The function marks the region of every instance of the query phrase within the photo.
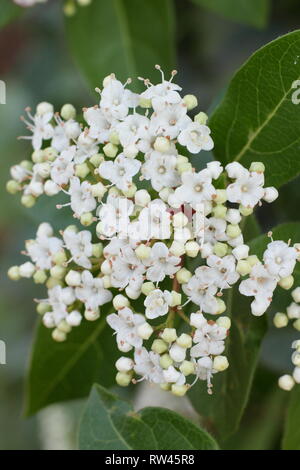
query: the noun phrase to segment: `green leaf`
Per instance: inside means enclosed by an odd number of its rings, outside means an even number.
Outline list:
[[[64,343],[58,343],[52,339],[50,331],[39,322],[36,332],[32,353],[26,387],[25,413],[30,416],[42,408],[52,403],[84,397],[88,395],[93,383],[98,382],[106,386],[111,386],[115,380],[114,361],[119,357],[111,329],[107,326],[104,316],[96,322],[83,321],[79,328],[74,328]]]
[[[13,20],[21,13],[22,9],[12,2],[12,0],[2,0],[1,2],[0,17],[0,28],[2,28],[7,25],[7,24]]]
[[[269,0],[192,0],[197,4],[202,6],[231,20],[238,22],[247,24],[258,28],[262,28],[266,25],[268,17],[270,3]]]
[[[292,86],[294,81],[300,79],[300,31],[295,31],[272,42],[257,51],[235,75],[221,104],[217,107],[210,120],[210,125],[215,144],[214,154],[216,158],[225,164],[232,161],[237,161],[248,167],[252,161],[262,161],[266,167],[266,179],[268,185],[280,186],[300,174],[299,146],[300,142],[300,116],[299,107],[292,102],[292,95],[295,90]]]
[[[99,385],[94,385],[82,418],[79,433],[79,449],[84,450],[157,450],[191,450],[218,449],[217,444],[211,436],[194,424],[172,411],[162,408],[146,408],[137,413],[130,404],[118,398]]]
[[[206,383],[200,381],[189,390],[189,397],[195,409],[206,418],[207,427],[212,430],[223,440],[229,436],[237,430],[247,404],[259,354],[262,339],[266,331],[267,324],[266,317],[258,318],[251,315],[250,304],[251,300],[241,295],[236,287],[229,290],[226,301],[227,309],[225,314],[231,316],[232,325],[228,339],[225,353],[230,363],[228,370],[214,376],[213,381],[213,395],[208,395]],[[244,230],[248,231],[253,234],[258,228],[254,218],[250,218]]]
[[[300,450],[300,428],[299,424],[300,420],[300,387],[296,385],[294,389],[291,393],[290,401],[289,405],[288,410],[282,446],[283,450]]]
[[[154,64],[160,64],[167,74],[174,66],[175,57],[174,46],[174,36],[173,3],[169,0],[120,0],[97,0],[78,14],[66,19],[66,27],[71,51],[78,65],[93,87],[100,86],[104,77],[113,72],[124,82],[129,76],[136,80],[132,86],[139,87],[138,76],[157,80],[158,76],[154,68]]]

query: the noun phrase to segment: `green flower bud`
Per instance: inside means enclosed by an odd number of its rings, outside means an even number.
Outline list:
[[[238,237],[241,233],[241,229],[240,229],[239,225],[235,224],[228,224],[227,226],[226,233],[230,238],[234,238]]]
[[[253,212],[253,208],[249,208],[241,205],[239,206],[239,210],[241,214],[241,215],[246,216],[246,217],[252,214]]]
[[[94,217],[91,211],[86,213],[82,214],[80,218],[80,222],[83,226],[87,226],[91,225],[94,221]]]
[[[214,254],[220,257],[222,257],[226,255],[228,251],[228,245],[226,243],[218,242],[214,245],[213,250]]]
[[[173,360],[171,359],[170,355],[166,353],[167,354],[163,354],[160,358],[160,362],[159,360],[160,365],[163,369],[167,369],[173,364]]]
[[[252,268],[250,264],[247,260],[239,260],[236,267],[236,271],[242,276],[244,276],[250,273]]]
[[[281,278],[279,282],[278,283],[283,289],[288,290],[293,286],[294,282],[294,277],[291,275],[284,278]]]
[[[103,252],[103,244],[101,243],[96,243],[92,245],[92,253],[93,257],[100,258],[102,256]]]
[[[177,335],[176,330],[175,328],[165,328],[160,336],[162,339],[168,343],[172,343],[173,342],[177,339]]]
[[[152,104],[151,105],[151,101],[150,99],[140,98],[139,101],[139,106],[143,108],[151,108]]]
[[[9,278],[10,279],[16,281],[20,279],[21,278],[19,270],[19,266],[13,266],[9,268],[7,274]]]
[[[142,284],[141,291],[146,296],[155,289],[155,286],[153,282],[147,281],[149,282],[145,282]]]
[[[161,339],[155,339],[153,342],[151,347],[152,351],[157,352],[155,353],[161,354],[167,351],[168,347],[166,343]]]
[[[225,219],[227,211],[227,207],[225,205],[221,204],[217,204],[213,209],[213,211],[212,212],[214,217],[218,218]]]
[[[199,112],[194,118],[194,121],[197,122],[202,125],[206,125],[208,118],[207,114],[203,112]]]
[[[277,312],[274,317],[273,320],[274,326],[277,328],[282,328],[287,326],[289,321],[289,320],[286,314],[279,312]]]
[[[118,147],[110,142],[103,147],[103,151],[106,156],[110,158],[115,158],[118,152]]]
[[[192,273],[185,268],[181,268],[178,272],[177,270],[176,277],[177,281],[181,284],[187,283],[191,278],[192,277]]]
[[[76,111],[75,107],[71,104],[67,104],[64,104],[62,108],[60,113],[62,118],[65,120],[75,119],[76,115]]]
[[[75,165],[75,176],[76,176],[82,179],[85,179],[86,177],[90,172],[90,170],[87,164],[86,163],[83,163]]]
[[[173,384],[171,387],[171,391],[175,396],[179,396],[181,397],[185,395],[188,390],[188,385],[179,385]]]
[[[186,349],[190,348],[192,345],[192,339],[190,335],[183,333],[176,339],[176,343],[180,346]]]
[[[61,265],[67,262],[67,257],[66,253],[64,249],[62,249],[58,251],[52,256],[52,260],[54,264]]]
[[[132,373],[128,372],[129,373],[123,372],[118,372],[116,376],[116,381],[119,386],[125,387],[129,385],[132,379]]]
[[[38,284],[42,284],[46,282],[47,278],[47,275],[45,271],[43,270],[38,270],[34,273],[33,278],[34,282]]]
[[[49,304],[44,302],[41,302],[37,304],[36,310],[39,315],[43,315],[51,310],[51,308]]]
[[[265,165],[261,162],[252,162],[250,167],[249,170],[249,171],[253,172],[262,173],[265,171]]]
[[[61,265],[55,265],[50,269],[50,273],[52,277],[52,278],[61,280],[62,279],[65,277],[67,269]]]
[[[196,96],[191,94],[188,94],[183,97],[183,102],[187,107],[187,109],[188,111],[193,109],[198,106],[198,101]]]
[[[62,331],[57,328],[55,328],[52,332],[52,337],[54,341],[59,342],[64,342],[66,339],[66,333]]]
[[[21,200],[22,206],[23,204],[26,208],[30,208],[34,206],[36,202],[36,198],[34,196],[30,195],[22,195]]]
[[[7,192],[14,195],[15,194],[21,190],[21,186],[17,181],[13,180],[9,180],[6,184],[6,188]]]
[[[180,366],[179,369],[185,376],[187,376],[195,373],[195,365],[194,363],[190,361],[184,360]]]
[[[100,165],[104,160],[104,156],[105,155],[97,153],[99,154],[94,154],[89,160],[92,165],[97,168],[97,167],[101,166]]]

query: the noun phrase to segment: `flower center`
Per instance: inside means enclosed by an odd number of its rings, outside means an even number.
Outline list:
[[[194,190],[197,192],[201,192],[203,190],[203,186],[200,184],[198,184],[194,186]]]
[[[158,169],[158,171],[160,174],[164,174],[166,172],[166,168],[164,166],[160,166]]]
[[[282,258],[279,256],[275,258],[275,262],[278,264],[281,264],[282,262]]]

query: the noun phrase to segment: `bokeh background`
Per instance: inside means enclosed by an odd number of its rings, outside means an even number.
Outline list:
[[[7,365],[0,367],[0,449],[66,449],[75,447],[76,426],[82,403],[53,406],[30,419],[25,419],[22,414],[24,382],[36,317],[35,308],[31,298],[39,296],[39,289],[29,281],[24,280],[16,284],[6,279],[6,272],[10,265],[21,263],[23,259],[20,253],[23,247],[24,239],[31,238],[35,233],[38,223],[47,219],[56,227],[60,225],[58,213],[50,202],[42,198],[33,209],[25,210],[17,199],[5,193],[5,183],[9,176],[9,167],[28,156],[30,150],[26,141],[17,141],[17,136],[27,133],[19,119],[26,105],[34,106],[41,101],[50,101],[59,110],[64,103],[71,102],[79,109],[97,102],[97,95],[92,93],[72,61],[64,35],[64,24],[60,0],[49,0],[48,4],[29,9],[24,15],[2,30],[0,34],[0,79],[5,81],[7,86],[7,105],[0,105],[0,208],[0,280],[0,338],[7,344]],[[176,36],[178,56],[178,81],[186,91],[197,95],[202,110],[210,110],[222,94],[233,74],[256,49],[281,35],[300,27],[300,0],[273,0],[269,23],[265,29],[261,30],[231,22],[196,6],[187,0],[177,0]],[[281,351],[276,345],[276,332],[272,328],[264,342],[256,381],[261,386],[255,388],[251,399],[249,412],[244,419],[247,436],[241,432],[239,438],[235,436],[226,446],[236,448],[240,446],[257,447],[257,432],[261,432],[260,445],[266,448],[276,448],[281,432],[281,408],[283,413],[286,396],[276,390],[276,376],[289,367],[290,357],[289,349],[291,332],[281,332]],[[300,178],[283,187],[278,202],[258,212],[259,221],[264,231],[281,222],[299,220],[300,194],[299,190]],[[251,418],[256,413],[268,413],[260,417],[270,425],[253,430]],[[268,412],[262,410],[257,404],[263,399],[269,402]],[[191,410],[187,408],[183,412],[192,414]]]

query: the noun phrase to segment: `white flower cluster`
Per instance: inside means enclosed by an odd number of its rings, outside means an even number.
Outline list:
[[[32,158],[12,167],[7,189],[12,193],[22,192],[21,202],[30,208],[41,194],[66,196],[71,200],[57,208],[69,206],[74,217],[91,230],[80,230],[74,226],[66,227],[57,238],[48,222],[38,228],[36,239],[27,241],[25,254],[32,260],[9,269],[9,278],[32,277],[36,283],[45,283],[48,289],[47,299],[39,301],[37,309],[56,341],[64,341],[71,330],[83,321],[98,320],[103,304],[113,304],[105,310],[108,323],[115,332],[118,349],[127,355],[117,361],[117,382],[124,386],[145,378],[178,395],[183,395],[197,379],[205,380],[211,392],[213,374],[228,368],[228,359],[223,355],[230,326],[229,316],[220,316],[226,309],[222,293],[231,288],[243,277],[240,287],[241,294],[254,297],[251,307],[253,315],[262,315],[268,307],[277,284],[287,289],[293,284],[292,274],[298,255],[297,249],[282,241],[270,241],[261,263],[256,255],[250,255],[242,233],[243,221],[261,201],[272,202],[278,195],[276,188],[264,187],[264,164],[253,161],[249,170],[236,162],[228,164],[224,169],[218,161],[209,162],[203,170],[196,171],[187,155],[213,149],[213,143],[205,114],[201,111],[192,119],[187,113],[198,105],[194,95],[180,96],[181,88],[173,82],[175,70],[167,81],[162,73],[161,83],[154,85],[143,79],[145,90],[139,94],[128,90],[129,79],[124,85],[112,74],[104,79],[99,104],[83,110],[84,125],[77,121],[73,105],[65,104],[60,113],[55,113],[50,103],[40,103],[33,116],[28,108],[26,122],[33,148]],[[217,189],[223,181],[229,181],[223,189]]]
[[[92,0],[65,0],[64,7],[64,13],[68,16],[72,16],[76,11],[76,5],[81,6],[89,6]],[[13,2],[19,6],[24,7],[31,7],[38,4],[45,3],[49,0],[12,0]]]
[[[293,322],[293,327],[298,331],[300,331],[300,287],[296,287],[291,293],[293,301],[286,309],[286,313],[280,312],[276,313],[273,319],[274,324],[276,328],[283,328],[288,326],[290,322]],[[280,387],[284,390],[289,391],[294,387],[295,383],[300,385],[300,339],[292,342],[292,347],[295,351],[293,353],[291,358],[294,368],[292,375],[286,374],[280,377],[278,382]],[[296,248],[297,248],[300,253],[300,246],[298,243]]]

